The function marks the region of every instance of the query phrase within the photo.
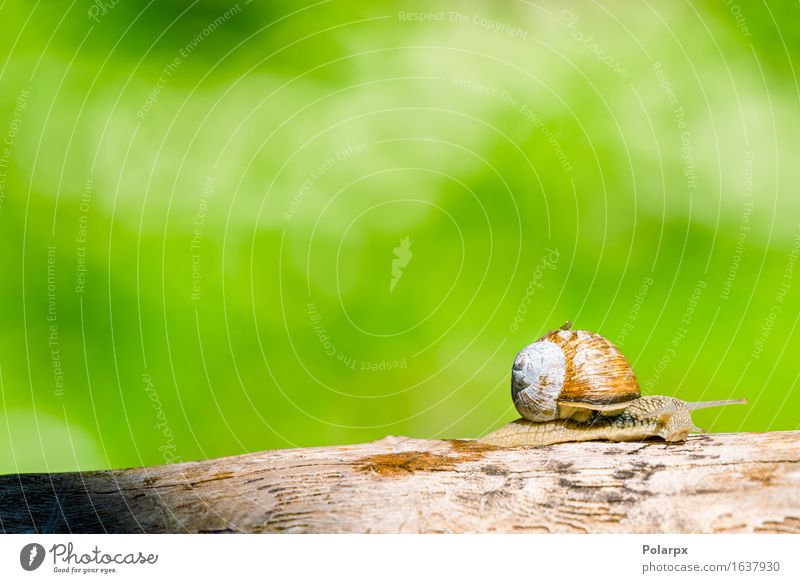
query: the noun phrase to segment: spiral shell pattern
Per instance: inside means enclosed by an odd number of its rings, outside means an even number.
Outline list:
[[[560,329],[549,333],[537,341],[523,348],[516,357],[512,371],[512,398],[517,409],[523,418],[533,421],[548,421],[566,416],[560,409],[560,403],[582,403],[598,410],[637,399],[640,395],[639,384],[628,361],[617,347],[600,335],[581,330]]]

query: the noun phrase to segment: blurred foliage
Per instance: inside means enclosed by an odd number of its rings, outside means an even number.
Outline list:
[[[398,433],[423,437],[475,437],[515,417],[508,389],[510,364],[519,348],[569,319],[622,345],[646,391],[690,399],[748,397],[748,407],[697,413],[697,424],[715,432],[797,429],[800,286],[795,265],[800,247],[798,60],[800,13],[797,3],[751,5],[736,2],[660,5],[492,2],[268,2],[8,2],[0,7],[0,238],[4,270],[0,283],[0,472],[68,470],[164,463],[274,448],[358,442]]]

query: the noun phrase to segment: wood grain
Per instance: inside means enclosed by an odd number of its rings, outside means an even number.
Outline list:
[[[800,532],[800,431],[757,434],[725,434],[690,436],[686,443],[571,443],[532,448],[498,448],[469,441],[439,441],[389,437],[377,442],[347,446],[268,451],[234,457],[156,467],[73,474],[1,476],[0,481],[0,529],[9,533],[34,532],[194,533],[231,532],[368,533],[502,532],[619,533]]]

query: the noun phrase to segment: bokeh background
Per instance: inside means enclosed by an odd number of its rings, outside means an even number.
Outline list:
[[[566,320],[609,337],[629,356],[646,394],[661,393],[688,399],[748,398],[749,406],[697,412],[696,423],[710,431],[765,431],[799,429],[800,186],[800,10],[796,2],[466,2],[114,2],[6,1],[0,11],[0,473],[104,468],[169,463],[265,449],[360,442],[394,434],[434,438],[476,437],[516,417],[509,395],[509,368],[518,349]]]

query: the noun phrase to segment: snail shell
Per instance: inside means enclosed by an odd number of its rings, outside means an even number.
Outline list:
[[[515,360],[512,371],[512,396],[514,404],[524,419],[538,422],[569,418],[585,420],[598,412],[602,415],[617,415],[641,396],[638,382],[629,363],[619,349],[602,336],[587,331],[570,329],[571,324],[567,322],[561,329],[552,331],[520,351]]]

